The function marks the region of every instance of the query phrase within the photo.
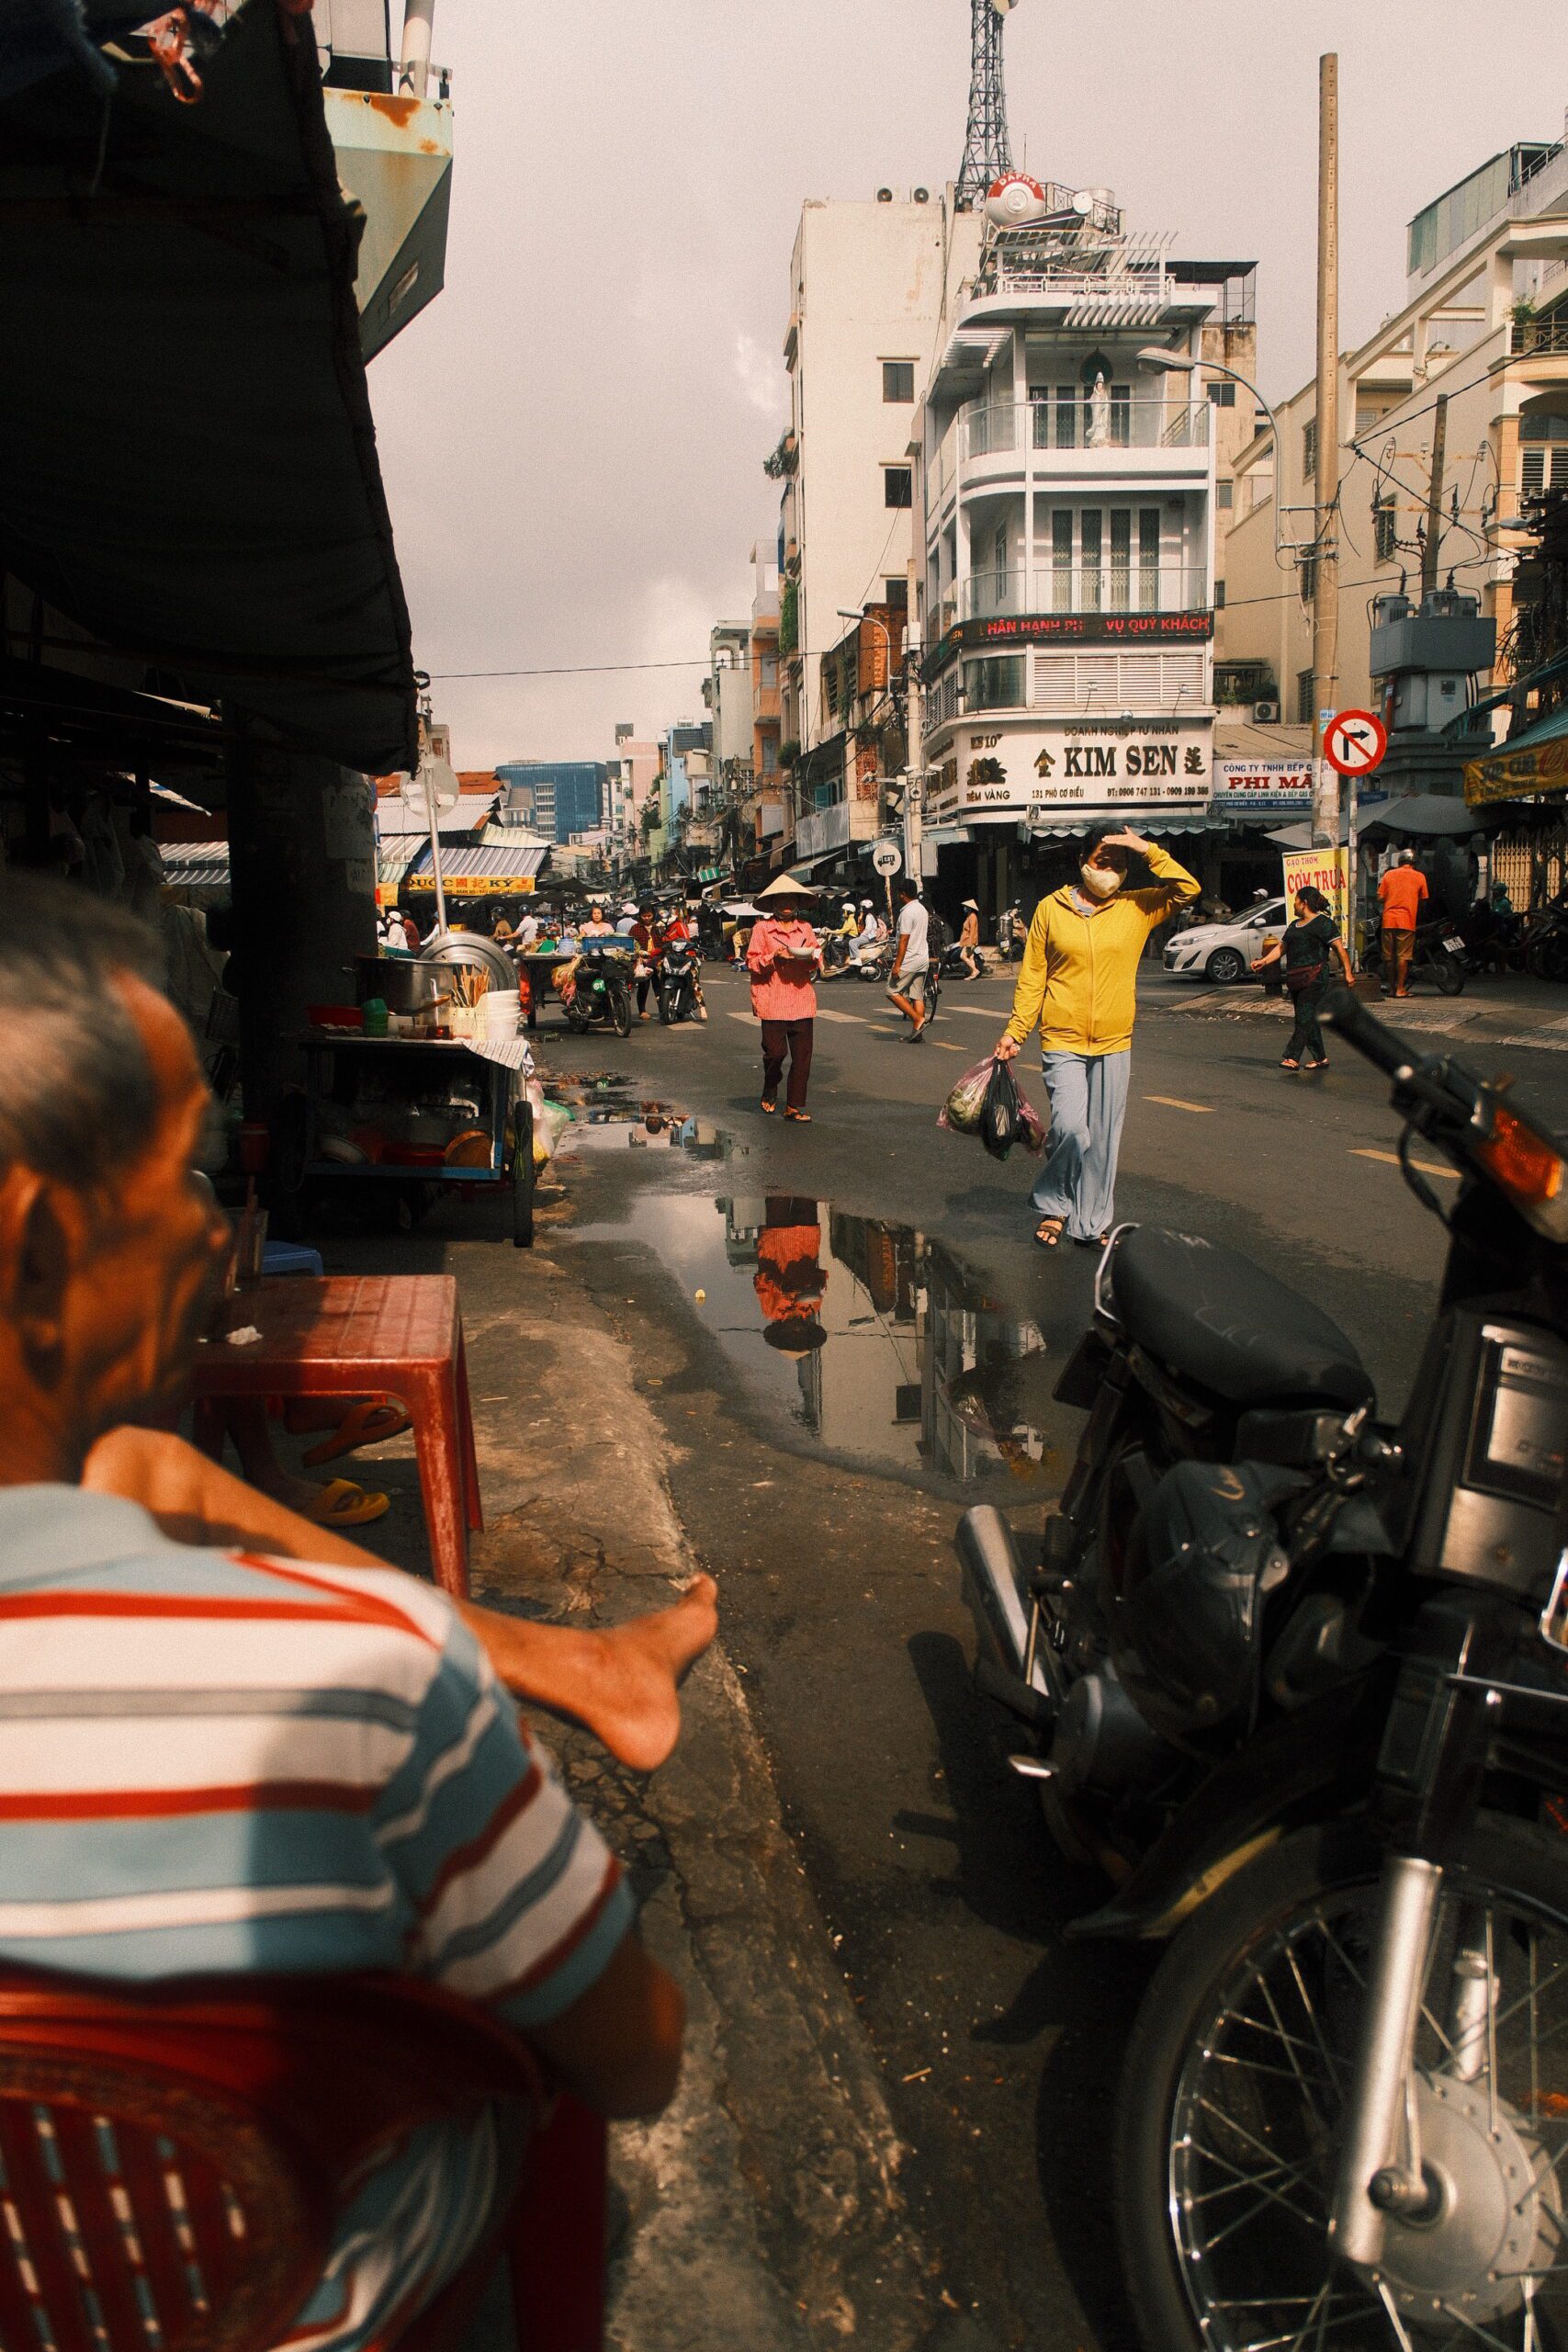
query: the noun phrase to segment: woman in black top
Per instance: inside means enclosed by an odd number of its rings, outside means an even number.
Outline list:
[[[1351,965],[1324,893],[1307,885],[1294,896],[1294,919],[1287,927],[1282,940],[1251,966],[1256,973],[1280,959],[1283,964],[1286,987],[1293,998],[1295,1023],[1280,1068],[1290,1070],[1326,1069],[1327,1063],[1318,1013],[1330,985],[1331,959],[1337,956],[1346,987],[1352,986]]]

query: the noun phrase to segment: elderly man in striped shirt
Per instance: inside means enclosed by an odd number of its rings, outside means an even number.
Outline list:
[[[684,2023],[680,1992],[640,1946],[619,1868],[520,1723],[504,1684],[591,1722],[629,1761],[656,1763],[675,1735],[675,1679],[713,1632],[712,1583],[616,1637],[572,1634],[468,1610],[288,1513],[147,1424],[173,1416],[224,1244],[209,1188],[194,1170],[209,1102],[186,1030],[157,988],[151,942],[136,924],[60,887],[6,880],[0,903],[0,1961],[122,1981],[211,1973],[402,1970],[486,2005],[527,2037],[557,2080],[612,2116],[656,2112],[672,2096]],[[287,2336],[291,2352],[355,2352],[424,2307],[480,2240],[499,2188],[501,2156],[494,2126],[432,2125],[412,2132],[358,2184],[321,2280]]]

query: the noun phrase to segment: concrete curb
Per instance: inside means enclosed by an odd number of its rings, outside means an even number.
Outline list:
[[[1522,1046],[1549,1051],[1568,1051],[1568,1016],[1521,1007],[1512,1009],[1457,999],[1415,1000],[1398,1006],[1386,1000],[1376,1009],[1391,1024],[1409,1033],[1465,1036],[1491,1045]],[[1139,1016],[1153,1017],[1290,1021],[1289,1001],[1266,996],[1261,990],[1205,989],[1174,1001],[1167,991],[1139,999]]]
[[[546,1727],[569,1783],[627,1861],[649,1946],[683,1984],[690,2014],[686,2066],[676,2102],[652,2125],[617,2129],[612,2139],[615,2205],[608,2341],[619,2352],[778,2352],[858,2338],[890,2352],[918,2344],[930,2320],[919,2253],[909,2235],[897,2181],[902,2153],[876,2068],[788,1835],[740,1680],[718,1646],[688,1679],[681,1747],[649,1781],[622,1770],[573,1728]],[[635,1354],[545,1244],[498,1285],[493,1249],[454,1248],[448,1260],[461,1284],[489,1528],[474,1547],[475,1597],[608,1623],[660,1600],[648,1583],[681,1582],[695,1566],[665,1484],[666,1441],[648,1400],[634,1386]],[[467,2352],[492,2352],[486,2333]]]

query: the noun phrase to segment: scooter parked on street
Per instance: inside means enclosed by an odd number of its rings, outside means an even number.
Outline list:
[[[1029,925],[1022,914],[1021,906],[1016,902],[999,915],[998,921],[997,953],[999,962],[1021,961],[1027,941]]]
[[[1093,1320],[1055,1393],[1089,1414],[1068,1484],[1027,1562],[994,1508],[967,1512],[957,1539],[980,1650],[976,1680],[1011,1715],[1014,1770],[1036,1784],[1063,1849],[1105,1867],[1115,1892],[1070,1935],[1173,1939],[1138,2014],[1120,2106],[1116,2171],[1124,2272],[1145,2352],[1249,2352],[1342,2344],[1382,2352],[1543,2352],[1568,2338],[1568,1176],[1560,1145],[1506,1092],[1412,1046],[1344,994],[1332,1025],[1392,1080],[1406,1182],[1450,1232],[1446,1274],[1415,1388],[1402,1419],[1385,1423],[1356,1348],[1323,1311],[1228,1248],[1149,1227],[1122,1227],[1100,1261]],[[1409,1150],[1414,1139],[1460,1172],[1459,1199],[1439,1201]]]

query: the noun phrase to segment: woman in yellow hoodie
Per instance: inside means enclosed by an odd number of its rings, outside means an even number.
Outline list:
[[[1200,895],[1199,882],[1156,843],[1130,830],[1100,827],[1088,834],[1078,878],[1041,900],[1032,922],[1010,1022],[995,1051],[1000,1060],[1015,1057],[1033,1026],[1040,1027],[1043,1068],[1051,1105],[1051,1135],[1045,1161],[1032,1193],[1038,1245],[1055,1249],[1064,1237],[1086,1243],[1102,1243],[1111,1227],[1117,1157],[1126,1102],[1137,965],[1150,933],[1180,904]],[[1152,888],[1124,888],[1133,856],[1142,858],[1155,878]]]

